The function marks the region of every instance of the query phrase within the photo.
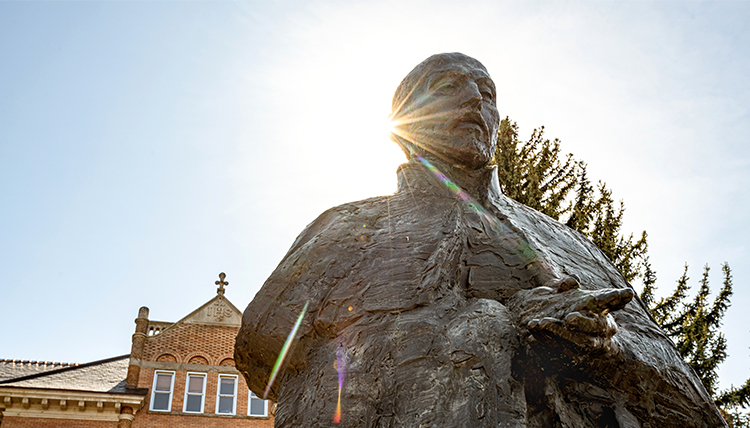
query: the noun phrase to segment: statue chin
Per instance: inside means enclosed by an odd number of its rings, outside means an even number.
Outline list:
[[[494,146],[490,148],[488,143],[476,140],[464,141],[466,142],[453,143],[449,145],[440,145],[434,149],[437,156],[444,162],[448,163],[452,166],[459,166],[466,169],[473,170],[477,170],[486,167],[492,159],[492,152],[494,152]]]

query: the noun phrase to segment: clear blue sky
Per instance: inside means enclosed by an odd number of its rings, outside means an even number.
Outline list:
[[[611,2],[393,1],[93,2],[0,2],[0,312],[5,323],[0,357],[83,362],[128,353],[138,307],[150,306],[152,319],[175,321],[212,297],[218,272],[228,274],[227,297],[243,309],[304,226],[329,206],[395,191],[395,169],[403,157],[387,137],[384,125],[395,86],[412,67],[432,53],[458,50],[482,60],[498,84],[500,113],[517,121],[524,136],[543,124],[549,136],[561,138],[564,150],[587,162],[591,178],[604,180],[626,204],[626,230],[649,231],[652,259],[662,291],[671,288],[687,262],[694,287],[706,262],[713,268],[712,285],[720,286],[720,263],[727,261],[734,270],[735,294],[724,324],[730,355],[721,372],[722,387],[750,378],[750,274],[749,257],[750,119],[750,2]]]

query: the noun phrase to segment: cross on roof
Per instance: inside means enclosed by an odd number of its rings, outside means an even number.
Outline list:
[[[217,290],[217,294],[223,295],[225,291],[224,287],[229,285],[229,281],[224,281],[226,275],[224,272],[220,272],[222,273],[219,273],[219,280],[215,281],[215,284],[220,286]]]

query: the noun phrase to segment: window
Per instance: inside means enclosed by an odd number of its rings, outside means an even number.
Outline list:
[[[235,410],[237,386],[238,377],[235,375],[226,375],[220,374],[217,391],[217,396],[216,413],[221,414],[235,414]]]
[[[160,371],[155,371],[153,384],[150,410],[163,411],[170,411],[172,402],[172,394],[174,383],[174,372]]]
[[[251,391],[249,391],[248,415],[253,416],[267,416],[268,404],[267,400],[264,400],[258,397]]]
[[[183,412],[203,413],[204,409],[204,398],[206,382],[206,374],[202,373],[187,373],[184,404]]]

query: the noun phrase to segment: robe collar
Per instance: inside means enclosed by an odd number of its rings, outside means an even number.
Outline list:
[[[436,160],[428,160],[414,155],[408,162],[400,165],[397,171],[398,181],[398,192],[416,192],[463,199],[459,192],[463,191],[477,201],[484,205],[490,202],[494,202],[502,199],[502,192],[498,181],[497,166],[489,166],[476,170],[470,170],[456,166],[452,166]]]

